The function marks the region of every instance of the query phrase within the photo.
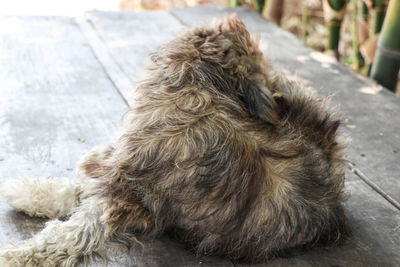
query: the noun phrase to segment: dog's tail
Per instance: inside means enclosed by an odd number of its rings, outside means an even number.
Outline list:
[[[45,217],[53,219],[58,218],[64,218],[70,213],[72,209],[78,206],[80,197],[80,184],[75,179],[67,178],[56,178],[52,179],[46,178],[24,178],[20,179],[9,179],[0,186],[0,194],[7,202],[11,206],[15,209],[23,212],[31,216],[40,217]]]

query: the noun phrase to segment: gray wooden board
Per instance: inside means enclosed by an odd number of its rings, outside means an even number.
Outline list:
[[[105,142],[112,136],[119,122],[119,118],[127,107],[115,90],[101,67],[98,63],[80,30],[71,19],[50,17],[0,17],[0,98],[0,182],[22,176],[31,177],[64,176],[73,178],[75,165],[80,156],[97,144]],[[30,218],[14,211],[1,198],[0,203],[0,244],[10,241],[28,238],[42,227],[44,220]]]
[[[87,18],[99,35],[101,39],[106,45],[111,56],[131,81],[134,88],[142,80],[146,77],[146,66],[150,63],[150,58],[149,54],[154,51],[161,45],[168,41],[172,38],[184,28],[174,17],[166,12],[155,11],[137,12],[130,11],[112,12],[91,11],[86,13]],[[121,87],[121,92],[128,102],[132,101],[131,91]],[[104,66],[107,70],[108,63]]]
[[[136,244],[127,252],[119,252],[113,256],[111,260],[107,265],[107,266],[113,267],[127,266],[132,267],[189,267],[195,266],[202,267],[204,266],[209,267],[233,267],[233,263],[223,258],[204,256],[195,256],[192,252],[185,250],[182,244],[166,236],[162,236],[153,240],[146,241],[141,244]],[[104,266],[104,263],[94,263],[92,267],[99,267]]]
[[[251,31],[260,37],[262,50],[271,59],[273,64],[279,68],[287,71],[292,75],[297,75],[310,86],[318,90],[321,95],[332,96],[332,105],[337,105],[342,112],[343,119],[349,119],[348,126],[341,128],[351,140],[348,155],[349,160],[355,163],[356,167],[362,170],[366,176],[381,188],[394,199],[400,202],[400,116],[400,99],[385,89],[375,94],[367,94],[362,92],[373,92],[377,85],[372,81],[362,77],[341,64],[336,63],[332,64],[324,62],[316,53],[302,45],[301,41],[291,34],[281,29],[274,24],[264,19],[254,11],[248,8],[228,8],[222,9],[204,7],[200,8],[172,8],[169,12],[187,26],[200,25],[215,18],[220,18],[227,14],[236,13],[246,24]]]
[[[230,261],[217,257],[208,257],[202,256],[196,257],[192,252],[185,250],[182,244],[165,236],[146,243],[142,246],[136,246],[131,250],[130,255],[132,259],[132,266],[155,267],[171,267],[180,266],[184,267],[197,266],[228,267],[233,265]]]
[[[0,25],[8,25],[0,29],[0,183],[10,178],[44,176],[64,176],[74,178],[73,170],[78,159],[93,146],[106,142],[115,135],[121,116],[127,107],[126,103],[109,79],[108,73],[104,72],[104,67],[100,65],[81,30],[73,19],[52,17],[0,17]],[[212,257],[197,257],[184,250],[181,245],[166,238],[146,243],[144,248],[137,247],[128,254],[119,255],[109,266],[232,266],[230,262],[224,259]],[[27,239],[42,229],[46,220],[27,216],[12,209],[0,198],[0,245]]]

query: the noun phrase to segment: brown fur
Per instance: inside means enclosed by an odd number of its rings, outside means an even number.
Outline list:
[[[324,102],[313,96],[300,84],[289,80],[272,69],[241,21],[234,16],[212,26],[197,28],[169,43],[153,56],[148,80],[138,90],[140,97],[135,105],[125,116],[121,137],[107,148],[88,155],[80,166],[83,176],[99,180],[96,192],[110,203],[105,215],[115,234],[129,232],[140,238],[159,235],[166,231],[172,232],[197,253],[225,255],[230,258],[261,261],[299,247],[306,248],[319,244],[338,243],[347,235],[348,231],[342,207],[344,176],[343,142],[336,136],[340,122],[328,113]]]

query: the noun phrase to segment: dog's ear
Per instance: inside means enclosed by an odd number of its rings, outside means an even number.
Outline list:
[[[328,145],[336,144],[336,137],[338,129],[340,125],[340,120],[335,119],[335,118],[321,108],[322,103],[317,102],[318,100],[306,95],[300,94],[291,90],[287,90],[286,92],[277,92],[272,95],[273,99],[276,104],[276,108],[275,109],[280,119],[287,120],[293,125],[297,127],[303,127],[322,137],[317,140],[323,141]]]
[[[250,38],[250,34],[242,20],[241,20],[234,14],[232,15],[226,16],[225,17],[220,27],[220,31],[223,32],[228,32],[236,34],[244,38]]]
[[[268,89],[261,85],[258,85],[254,82],[246,78],[240,85],[241,98],[245,106],[248,110],[251,115],[257,119],[270,124],[274,125],[278,123],[279,119],[278,115],[276,111],[276,103],[272,96],[271,92]]]

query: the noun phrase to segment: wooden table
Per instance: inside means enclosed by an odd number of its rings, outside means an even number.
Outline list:
[[[345,206],[354,235],[344,246],[324,249],[318,248],[298,257],[273,260],[268,266],[400,266],[400,99],[371,81],[357,74],[340,64],[331,63],[305,46],[295,37],[262,18],[249,8],[226,9],[208,8],[172,9],[167,12],[89,12],[82,18],[42,17],[0,17],[0,181],[21,176],[66,176],[74,179],[75,165],[81,155],[97,144],[105,142],[115,136],[121,116],[128,107],[130,99],[130,92],[145,74],[144,66],[149,62],[148,53],[186,27],[196,25],[227,13],[236,12],[245,22],[252,32],[258,34],[263,43],[262,49],[276,65],[290,75],[297,75],[321,94],[332,96],[332,104],[339,106],[346,123],[341,130],[352,140],[347,159],[354,164],[354,168],[348,171],[346,178],[346,189],[350,196]],[[211,257],[196,257],[184,249],[180,243],[165,237],[146,243],[144,248],[136,247],[129,254],[119,255],[111,266],[247,266],[223,258]],[[33,219],[12,210],[4,201],[0,199],[0,244],[29,238],[43,227],[45,219]]]

